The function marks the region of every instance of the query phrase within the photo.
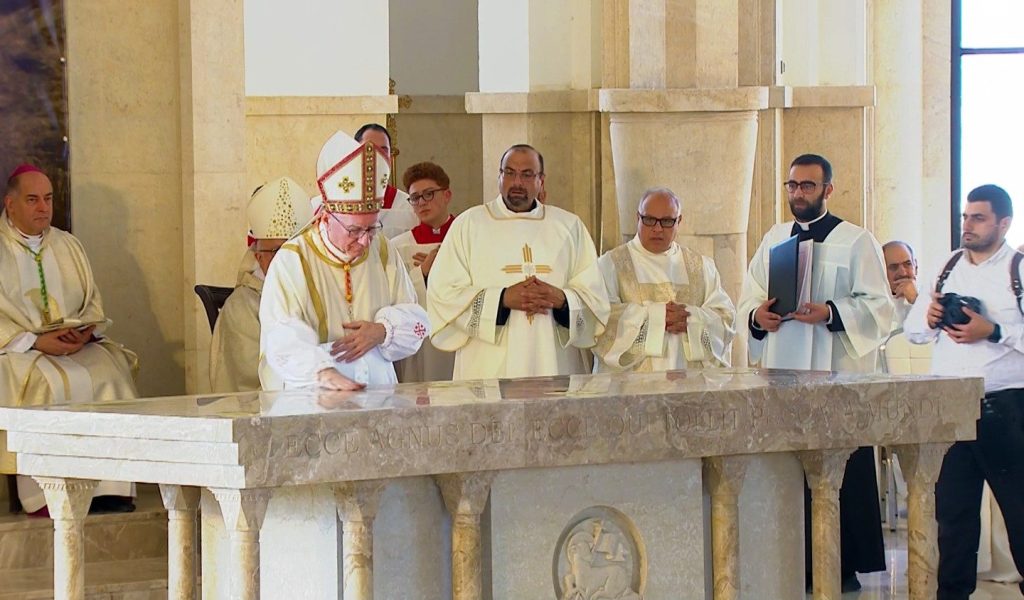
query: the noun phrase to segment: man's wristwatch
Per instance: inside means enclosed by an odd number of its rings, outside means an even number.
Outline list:
[[[1001,331],[999,324],[994,324],[994,328],[992,333],[985,339],[990,342],[995,343],[999,343],[1002,336]]]

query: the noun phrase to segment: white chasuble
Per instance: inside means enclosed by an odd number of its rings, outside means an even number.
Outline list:
[[[318,372],[326,368],[334,368],[350,378],[372,385],[398,383],[392,362],[414,354],[429,334],[429,325],[425,312],[417,303],[414,289],[401,259],[382,235],[376,236],[363,255],[347,263],[338,257],[341,253],[327,241],[320,225],[315,221],[283,246],[272,262],[264,284],[260,308],[261,335],[259,376],[264,391],[315,386]],[[383,324],[387,334],[383,343],[352,363],[336,363],[329,351],[330,344],[349,334],[342,325],[356,321],[369,321]],[[351,303],[346,298],[346,289],[351,289]]]
[[[215,325],[210,350],[210,374],[212,391],[217,393],[256,391],[261,389],[258,373],[260,333],[259,308],[264,280],[257,264],[252,270],[241,274],[236,288],[224,303]]]
[[[428,311],[433,329],[432,342],[439,349],[456,352],[454,380],[572,374],[589,372],[588,358],[582,351],[592,347],[603,330],[610,311],[607,296],[597,265],[596,250],[583,222],[572,213],[538,202],[530,212],[513,213],[500,198],[465,211],[453,222],[432,267],[428,289]],[[497,323],[502,290],[526,279],[533,276],[565,292],[568,311],[568,327],[557,324],[551,312],[528,316],[525,312],[512,309],[504,326]]]
[[[418,352],[396,364],[399,381],[403,383],[451,380],[454,367],[455,353],[438,349],[431,342],[424,342]],[[391,244],[399,254],[407,269],[415,291],[418,303],[425,309],[427,305],[427,282],[420,267],[414,264],[413,256],[418,253],[427,254],[440,246],[440,243],[418,243],[412,232],[408,231],[392,239]]]
[[[811,325],[792,320],[784,321],[777,332],[769,333],[759,341],[749,331],[750,314],[768,297],[769,250],[772,246],[790,237],[793,229],[793,221],[776,225],[768,231],[750,262],[745,279],[737,318],[749,332],[749,360],[766,368],[778,368],[854,372],[873,372],[877,367],[877,349],[889,336],[892,326],[894,310],[880,246],[871,234],[864,229],[846,222],[839,222],[823,241],[814,243],[810,302],[823,304],[830,301],[835,305],[845,331],[829,331],[824,322]]]
[[[712,260],[675,243],[665,252],[656,254],[644,249],[639,239],[635,238],[603,255],[598,262],[611,301],[611,314],[605,331],[593,352],[600,360],[595,366],[597,372],[635,371],[660,371],[690,368],[729,366],[732,339],[734,332],[735,306],[722,287],[719,274]],[[666,306],[669,301],[684,305],[689,313],[686,333],[670,333],[666,331]]]
[[[43,233],[41,242],[35,250],[10,223],[5,215],[0,215],[0,370],[0,402],[10,406],[25,406],[130,399],[137,397],[134,378],[138,368],[137,355],[102,335],[112,322],[105,315],[89,262],[79,240],[67,232],[51,227]],[[65,356],[52,356],[31,348],[37,335],[55,329],[93,325],[95,339],[73,354]],[[21,502],[27,511],[35,511],[46,504],[41,491],[31,478],[18,477]],[[6,451],[6,436],[0,431],[0,473],[14,473],[16,456]],[[132,495],[131,484],[102,482],[96,494]],[[44,306],[43,280],[46,300]]]

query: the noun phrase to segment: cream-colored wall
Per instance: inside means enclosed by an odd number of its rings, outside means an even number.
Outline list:
[[[780,84],[794,86],[808,86],[812,85],[835,86],[864,85],[868,77],[868,0],[781,0],[782,12],[782,59],[785,63],[785,70],[780,77]]]
[[[115,321],[109,335],[138,353],[140,361],[139,392],[145,396],[184,393],[183,262],[178,57],[178,0],[157,0],[127,3],[113,0],[66,3],[68,101],[70,130],[73,229],[87,250],[108,315]]]
[[[477,0],[390,0],[389,47],[391,77],[396,83],[396,92],[405,95],[422,95],[435,96],[461,94],[478,89],[478,39]]]

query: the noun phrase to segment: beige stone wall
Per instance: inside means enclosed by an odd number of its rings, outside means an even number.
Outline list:
[[[88,252],[108,315],[115,321],[109,335],[138,353],[141,366],[138,391],[147,396],[184,392],[183,261],[178,60],[178,0],[151,0],[128,3],[112,0],[64,3],[66,12],[73,228]]]

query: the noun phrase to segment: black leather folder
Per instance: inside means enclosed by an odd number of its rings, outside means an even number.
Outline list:
[[[799,236],[793,236],[769,248],[768,297],[777,299],[769,309],[776,314],[784,316],[795,311],[798,307],[799,287]]]

